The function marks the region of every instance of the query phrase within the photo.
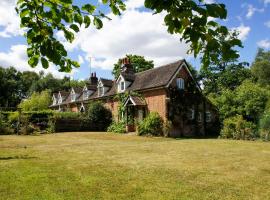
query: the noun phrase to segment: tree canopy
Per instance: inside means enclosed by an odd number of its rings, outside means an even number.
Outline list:
[[[149,61],[144,58],[144,56],[134,55],[129,54],[131,55],[126,55],[126,56],[129,60],[133,67],[136,73],[139,72],[145,71],[146,70],[151,69],[155,66],[154,65],[152,60],[150,60]],[[118,79],[118,75],[119,77],[121,71],[122,59],[119,59],[117,63],[114,64],[114,67],[112,73],[116,79],[117,77]]]
[[[30,66],[34,67],[41,63],[44,68],[48,68],[50,62],[60,67],[58,71],[64,71],[69,72],[74,67],[79,67],[79,63],[69,58],[67,51],[61,42],[57,39],[56,35],[58,31],[62,31],[66,40],[71,43],[74,40],[76,32],[79,32],[82,26],[87,28],[92,24],[98,29],[102,28],[103,24],[101,20],[110,18],[102,11],[98,5],[100,1],[96,3],[88,3],[81,6],[74,4],[72,0],[18,0],[16,9],[21,19],[21,27],[28,29],[25,35],[28,45],[27,53],[29,58],[28,62]],[[218,3],[207,3],[203,0],[145,0],[145,7],[151,9],[155,15],[165,11],[166,15],[164,21],[169,33],[174,34],[178,34],[181,40],[191,45],[188,53],[193,53],[194,56],[202,55],[202,61],[204,66],[208,66],[210,62],[216,62],[219,60],[226,60],[239,57],[237,50],[233,47],[242,47],[242,43],[237,37],[237,33],[229,31],[228,28],[218,23],[216,19],[227,19],[227,14],[226,5]],[[121,0],[102,0],[101,3],[105,6],[109,7],[112,13],[119,16],[125,9],[125,3]]]
[[[257,80],[260,84],[266,85],[270,85],[270,51],[267,52],[262,49],[259,49],[256,56],[255,60],[252,65],[251,68],[252,73],[253,75]]]
[[[29,99],[25,100],[20,103],[18,107],[19,107],[23,110],[21,111],[38,111],[47,110],[51,102],[51,93],[47,90],[45,90],[40,93],[34,92]]]
[[[14,67],[6,68],[0,68],[0,107],[16,107],[20,103],[22,99],[28,98],[34,92],[41,92],[47,89],[52,92],[56,92],[60,90],[68,90],[72,87],[83,87],[86,83],[83,81],[71,80],[68,76],[61,79],[56,78],[51,74],[44,75],[44,72],[37,73],[29,71],[21,72],[17,71]]]

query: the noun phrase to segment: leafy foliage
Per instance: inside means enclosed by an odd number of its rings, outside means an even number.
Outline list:
[[[147,135],[158,136],[163,135],[163,121],[161,117],[160,117],[158,113],[154,112],[150,113],[149,114],[149,115],[140,122],[138,126],[138,135]]]
[[[250,80],[246,80],[238,87],[234,90],[230,90],[228,89],[222,90],[220,95],[218,94],[212,93],[208,95],[209,98],[214,105],[216,105],[219,110],[221,119],[223,119],[234,116],[237,114],[242,115],[246,119],[257,123],[259,119],[261,114],[265,110],[267,102],[269,98],[269,93],[266,89],[255,83]]]
[[[232,62],[225,63],[221,62],[222,63],[210,65],[208,68],[201,68],[199,76],[204,86],[204,93],[207,94],[212,93],[216,93],[220,94],[222,91],[227,89],[232,90],[236,89],[244,80],[251,78],[251,72],[249,68],[246,68],[249,64],[244,62],[240,63]]]
[[[239,115],[236,115],[236,116],[229,118],[225,119],[223,128],[221,132],[221,137],[223,138],[242,139],[253,139],[257,137],[256,130],[256,125],[243,119],[243,116]]]
[[[121,121],[117,122],[113,121],[110,126],[109,126],[107,130],[108,132],[119,133],[125,133],[126,131],[126,126],[124,121]]]
[[[266,85],[270,85],[270,51],[266,52],[262,49],[259,49],[256,56],[255,60],[252,65],[251,68],[252,73],[253,75],[257,80],[260,84]]]
[[[98,29],[102,28],[102,18],[110,19],[106,15],[100,11],[95,3],[85,4],[80,7],[74,4],[72,0],[37,0],[33,1],[27,0],[18,0],[16,9],[20,16],[21,20],[21,26],[27,29],[26,36],[29,48],[27,50],[30,66],[35,67],[40,61],[44,68],[49,68],[49,61],[60,67],[60,71],[71,71],[72,67],[79,67],[79,63],[67,58],[67,51],[55,35],[57,31],[62,31],[67,41],[72,42],[75,38],[75,33],[79,32],[82,25],[89,27],[91,23]],[[242,47],[242,43],[237,37],[237,33],[228,31],[227,27],[218,24],[215,19],[227,19],[227,11],[224,4],[214,3],[206,3],[202,0],[170,0],[166,1],[160,0],[145,0],[145,7],[153,10],[155,14],[165,12],[166,14],[164,21],[167,27],[169,33],[180,35],[181,39],[190,45],[189,53],[193,53],[195,57],[201,53],[203,55],[202,59],[204,66],[208,66],[211,62],[215,62],[222,60],[237,59],[239,55],[234,47]],[[109,6],[113,14],[120,15],[121,11],[125,10],[125,6],[122,0],[102,0],[102,3]]]
[[[135,55],[129,54],[131,55],[126,55],[126,56],[129,60],[133,67],[135,71],[135,73],[141,72],[146,70],[154,68],[154,65],[152,60],[149,61],[144,58],[144,56]],[[118,61],[114,66],[112,73],[116,79],[117,79],[120,74],[121,71],[122,59],[119,59]]]
[[[71,72],[72,67],[79,67],[79,63],[67,57],[67,52],[64,46],[56,37],[56,32],[59,31],[63,32],[66,40],[72,42],[75,37],[75,33],[79,32],[82,25],[85,27],[89,27],[92,20],[94,26],[98,29],[102,28],[103,24],[101,19],[104,18],[110,19],[103,13],[97,9],[97,5],[91,4],[85,4],[80,7],[74,4],[72,0],[36,0],[32,1],[28,0],[18,0],[16,9],[21,19],[21,27],[27,29],[25,36],[27,39],[28,46],[27,53],[29,58],[28,62],[31,67],[36,67],[40,61],[44,69],[49,68],[49,61],[60,67],[59,71]],[[102,4],[108,4],[114,14],[119,15],[121,10],[125,10],[125,6],[121,0],[110,1],[106,0],[102,0]]]
[[[20,103],[19,106],[24,111],[38,111],[47,110],[51,102],[51,95],[49,91],[47,90],[44,91],[40,93],[38,93],[34,92],[29,99],[26,100]]]
[[[92,102],[89,106],[87,114],[87,118],[91,121],[91,123],[95,124],[102,125],[104,131],[107,130],[107,129],[112,122],[112,113],[100,102]]]
[[[261,138],[268,141],[269,139],[270,141],[270,112],[266,112],[262,117],[260,120],[259,126],[260,130],[260,134]]]
[[[85,85],[85,81],[72,80],[68,77],[65,77],[62,79],[55,78],[52,74],[45,75],[44,72],[37,73],[29,71],[20,72],[16,70],[16,69],[12,67],[8,68],[0,68],[0,83],[1,81],[0,88],[0,107],[16,107],[20,103],[22,99],[28,98],[34,92],[41,92],[47,89],[53,92],[57,92],[61,90],[67,91],[72,87],[82,87]]]

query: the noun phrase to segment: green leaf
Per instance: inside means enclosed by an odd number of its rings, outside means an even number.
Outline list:
[[[89,14],[93,14],[96,8],[94,5],[88,4],[86,4],[82,6],[82,10],[84,10],[88,12]]]
[[[94,25],[95,25],[97,29],[101,29],[103,27],[103,23],[102,22],[99,18],[95,17],[94,18]]]
[[[41,59],[42,67],[46,69],[49,67],[49,62],[48,64],[47,58],[46,60],[43,56]]]
[[[79,27],[75,24],[71,24],[70,27],[72,29],[76,32],[79,32]]]
[[[81,15],[77,13],[77,14],[74,15],[74,21],[80,24],[81,25],[83,21],[83,19]]]
[[[86,28],[88,28],[90,26],[91,20],[89,16],[84,16],[85,29]]]
[[[39,59],[39,55],[35,55],[29,58],[31,59],[28,60],[28,64],[32,67],[36,67],[38,63]]]
[[[29,14],[30,12],[28,8],[26,8],[20,11],[20,18],[22,18]]]

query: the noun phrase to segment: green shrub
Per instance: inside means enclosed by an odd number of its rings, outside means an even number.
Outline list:
[[[256,125],[243,119],[243,116],[239,115],[236,115],[236,116],[225,119],[223,123],[223,128],[221,131],[221,138],[225,138],[240,139],[248,140],[253,139],[257,137],[256,129]]]
[[[55,133],[55,119],[56,118],[52,117],[48,120],[50,121],[48,122],[46,131],[49,133]]]
[[[261,117],[259,125],[260,131],[260,137],[264,140],[269,141],[270,139],[270,113],[265,113],[267,114],[264,114],[262,118]]]
[[[16,124],[18,121],[19,116],[19,112],[11,112],[13,113],[9,113],[8,118],[9,123],[14,124]]]
[[[125,122],[122,121],[118,122],[113,121],[110,126],[109,126],[107,130],[108,132],[119,133],[125,133],[126,131],[126,127]]]
[[[5,121],[4,122],[4,117],[1,113],[0,115],[0,135],[6,135],[13,134],[15,132],[14,129],[11,128],[9,123]]]
[[[139,123],[138,128],[138,135],[148,135],[159,136],[163,134],[163,121],[162,119],[157,112],[152,112],[154,113],[151,113],[144,119]]]
[[[77,119],[82,117],[81,113],[75,112],[55,112],[53,115],[54,119]]]
[[[106,131],[108,127],[109,127],[112,122],[112,115],[111,111],[106,108],[101,102],[92,102],[91,104],[90,102],[89,108],[86,114],[86,118],[88,118],[91,123],[94,124],[98,125],[99,129],[99,131]]]

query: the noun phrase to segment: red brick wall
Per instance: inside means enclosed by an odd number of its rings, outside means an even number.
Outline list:
[[[166,111],[167,113],[166,104],[166,93],[165,89],[160,89],[156,90],[148,91],[143,92],[143,96],[145,97],[145,100],[147,104],[148,112],[158,112],[159,114],[163,119],[164,120],[166,120]]]
[[[116,122],[118,119],[118,102],[112,99],[108,99],[110,100],[106,100],[104,103],[106,104],[104,104],[106,108],[107,108],[112,112],[113,118]]]

